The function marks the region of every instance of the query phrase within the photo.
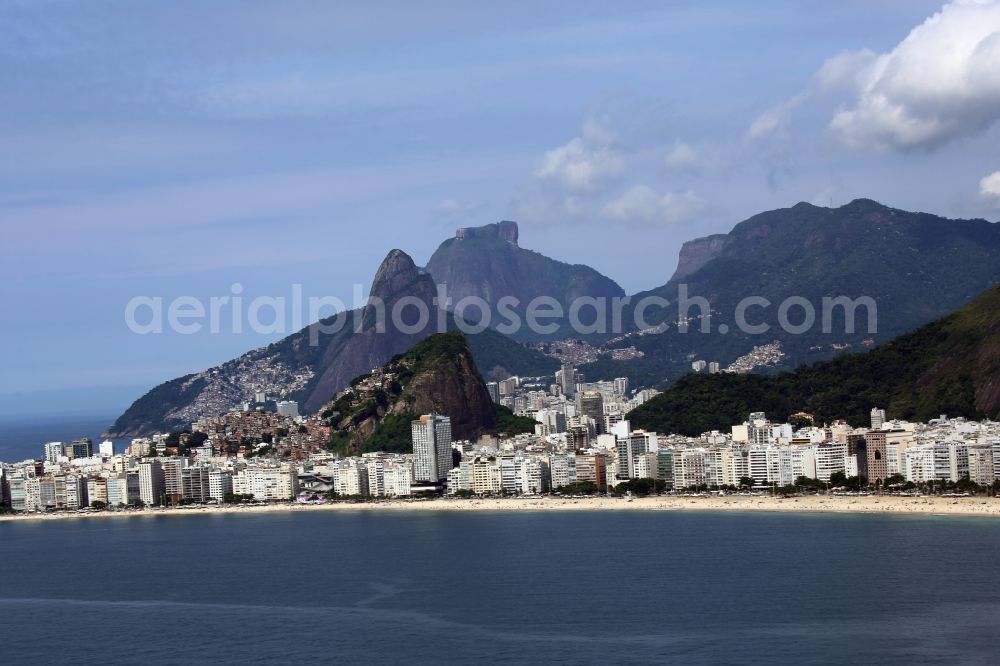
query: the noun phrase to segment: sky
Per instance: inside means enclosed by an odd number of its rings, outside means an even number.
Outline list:
[[[652,2],[360,3],[175,0],[168,3],[122,1],[4,0],[0,4],[0,271],[5,320],[0,330],[0,415],[50,409],[118,409],[160,381],[208,367],[283,336],[281,331],[136,334],[126,325],[125,307],[134,296],[207,299],[240,291],[245,298],[289,296],[295,284],[308,296],[336,295],[349,305],[355,284],[366,286],[389,249],[402,248],[422,265],[455,228],[512,219],[520,224],[521,245],[558,259],[592,265],[633,293],[667,281],[683,241],[728,229],[755,213],[807,201],[833,207],[859,197],[951,217],[1000,217],[1000,2]]]

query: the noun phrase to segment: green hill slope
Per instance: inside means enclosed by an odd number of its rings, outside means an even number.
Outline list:
[[[890,417],[924,421],[942,414],[972,418],[1000,418],[1000,285],[990,289],[954,313],[866,353],[843,355],[835,359],[802,367],[795,371],[770,376],[722,374],[685,376],[665,392],[628,414],[634,427],[692,435],[742,422],[750,411],[763,411],[780,420],[797,411],[811,412],[820,423],[842,418],[855,425],[867,423],[871,407],[884,407]]]

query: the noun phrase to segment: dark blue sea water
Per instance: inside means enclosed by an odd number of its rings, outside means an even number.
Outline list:
[[[649,663],[812,664],[845,663],[996,664],[1000,653],[1000,521],[979,518],[654,512],[478,513],[362,511],[155,517],[0,523],[0,659],[4,663],[51,662],[83,664],[298,663]]]
[[[29,459],[42,459],[44,454],[44,444],[53,441],[62,441],[67,443],[77,438],[88,437],[93,440],[95,452],[101,439],[100,434],[105,431],[114,420],[114,416],[103,415],[69,417],[51,416],[0,419],[0,461],[9,462],[18,462]],[[122,452],[130,443],[130,439],[115,439],[115,452]]]

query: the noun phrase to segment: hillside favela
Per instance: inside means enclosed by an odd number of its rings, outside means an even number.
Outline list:
[[[5,319],[0,340],[0,654],[4,663],[388,663],[993,664],[1000,644],[1000,0],[849,2],[408,3],[238,2],[0,2],[1,259]]]

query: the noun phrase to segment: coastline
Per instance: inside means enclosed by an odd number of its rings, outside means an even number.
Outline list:
[[[334,502],[311,504],[289,503],[254,505],[199,506],[186,508],[105,511],[88,513],[64,512],[0,516],[0,522],[39,521],[76,519],[227,514],[247,514],[312,511],[441,511],[464,512],[609,511],[707,511],[889,514],[894,515],[940,515],[1000,517],[1000,498],[967,497],[825,496],[778,498],[767,496],[666,496],[639,498],[618,498],[598,497],[576,498],[552,497],[403,500],[396,499],[366,502]]]

